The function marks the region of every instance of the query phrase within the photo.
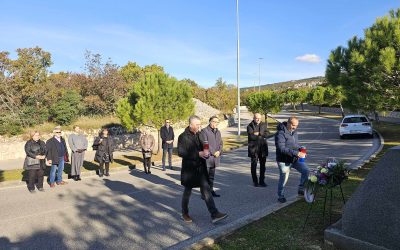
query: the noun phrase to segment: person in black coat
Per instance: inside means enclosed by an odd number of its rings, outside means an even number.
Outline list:
[[[110,162],[113,162],[113,155],[114,147],[113,140],[108,134],[108,130],[107,128],[103,128],[101,132],[99,137],[96,138],[93,144],[93,148],[96,149],[96,152],[94,160],[99,163],[99,177],[103,177],[103,173],[105,176],[109,176],[109,170]],[[104,171],[104,164],[105,166],[105,174]]]
[[[26,157],[24,163],[24,169],[28,171],[28,178],[27,185],[28,189],[31,193],[35,193],[35,184],[37,180],[36,188],[40,191],[44,191],[43,186],[44,175],[44,171],[46,167],[45,161],[46,153],[46,147],[44,141],[40,140],[40,134],[37,130],[30,133],[30,140],[26,141],[25,147]]]
[[[165,159],[167,152],[168,154],[168,159],[169,167],[172,171],[172,156],[174,137],[174,131],[172,127],[170,125],[170,121],[171,120],[167,119],[165,121],[165,125],[160,128],[160,134],[162,141],[162,147],[163,151],[162,158],[162,168],[164,172],[165,170]]]
[[[47,152],[46,157],[48,161],[51,165],[50,176],[49,180],[51,188],[55,187],[55,181],[59,185],[64,185],[68,183],[62,180],[62,175],[64,168],[64,164],[69,161],[69,156],[65,140],[61,135],[62,131],[60,126],[57,126],[53,131],[54,135],[51,139],[47,140],[46,145]],[[57,179],[56,176],[56,171],[57,173]]]
[[[265,123],[261,122],[261,114],[255,112],[253,120],[247,127],[248,139],[248,155],[251,159],[251,171],[253,183],[255,187],[261,186],[262,188],[267,186],[264,180],[265,178],[265,170],[266,159],[268,155],[268,151],[267,138],[268,133],[267,128]],[[260,163],[260,175],[258,181],[256,169],[258,160]]]
[[[185,187],[182,199],[182,217],[185,222],[192,222],[192,219],[189,215],[189,211],[188,206],[192,188],[199,187],[203,197],[204,197],[208,209],[211,215],[212,222],[215,223],[227,217],[227,214],[221,213],[217,210],[212,196],[210,187],[208,182],[208,178],[205,158],[209,157],[209,153],[203,150],[203,146],[200,140],[199,135],[200,126],[201,126],[200,118],[196,116],[191,116],[189,119],[189,125],[182,134],[179,135],[178,140],[178,155],[182,158],[181,179],[181,184]]]

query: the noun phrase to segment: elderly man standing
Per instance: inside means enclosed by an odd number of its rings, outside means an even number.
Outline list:
[[[298,189],[298,194],[303,196],[304,192],[304,184],[308,177],[309,170],[307,166],[304,162],[299,161],[299,158],[305,158],[305,153],[299,151],[297,128],[299,124],[298,117],[292,116],[285,122],[278,124],[277,129],[275,136],[276,155],[276,159],[279,170],[280,175],[278,185],[278,201],[282,203],[286,202],[286,198],[284,196],[284,187],[288,179],[290,171],[292,167],[301,173],[300,183]]]
[[[84,156],[88,146],[88,141],[85,136],[81,133],[80,127],[75,125],[73,128],[75,132],[75,134],[71,134],[68,138],[68,143],[71,150],[71,177],[76,181],[80,181],[81,167],[83,166]]]
[[[208,210],[211,215],[212,222],[215,223],[227,217],[227,214],[221,213],[216,208],[208,181],[206,165],[206,158],[209,157],[209,153],[203,149],[203,145],[200,140],[199,133],[201,122],[199,116],[191,116],[189,119],[189,125],[182,134],[179,135],[178,140],[178,155],[182,158],[181,179],[181,184],[185,187],[182,199],[182,217],[185,222],[192,222],[192,219],[189,215],[189,210],[188,206],[192,188],[200,187],[201,194],[204,196]]]
[[[55,187],[55,181],[59,185],[64,185],[68,183],[62,180],[62,176],[65,162],[68,161],[69,156],[65,140],[61,135],[62,131],[60,126],[58,126],[53,129],[54,136],[48,140],[47,139],[46,146],[47,151],[46,153],[46,157],[48,161],[51,165],[50,175],[49,180],[51,189]],[[56,176],[56,171],[57,173],[57,179]]]
[[[221,138],[221,133],[218,129],[219,120],[217,116],[212,116],[209,120],[209,125],[201,131],[201,138],[204,145],[204,141],[207,141],[209,145],[209,149],[210,155],[206,160],[207,167],[210,187],[211,191],[213,197],[220,197],[220,195],[215,192],[213,188],[214,184],[215,170],[220,164],[220,156],[222,151],[223,145],[222,136]]]
[[[253,183],[255,187],[261,186],[262,188],[267,186],[264,180],[265,178],[265,169],[266,159],[268,155],[267,134],[268,133],[267,129],[266,124],[261,121],[261,114],[255,112],[252,122],[247,126],[248,140],[248,155],[251,159],[251,172]],[[258,161],[260,162],[260,175],[258,180],[257,173],[256,169]]]

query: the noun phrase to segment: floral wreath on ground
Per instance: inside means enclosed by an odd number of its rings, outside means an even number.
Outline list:
[[[310,170],[310,173],[308,179],[305,184],[304,197],[307,203],[311,203],[315,200],[315,195],[319,188],[332,188],[336,186],[341,184],[344,180],[348,178],[349,171],[346,167],[344,161],[339,161],[334,158],[328,158],[323,164],[316,169]]]

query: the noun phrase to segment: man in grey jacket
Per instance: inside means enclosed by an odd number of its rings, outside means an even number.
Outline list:
[[[212,116],[209,120],[209,126],[203,129],[201,133],[201,137],[202,142],[208,141],[209,145],[210,156],[206,159],[209,181],[210,188],[212,192],[213,197],[221,197],[213,190],[215,173],[216,168],[220,165],[220,157],[222,150],[223,146],[223,142],[222,140],[220,131],[218,129],[219,120],[217,116]]]
[[[74,131],[76,132],[75,134],[71,134],[68,138],[68,143],[70,148],[72,152],[71,157],[71,174],[72,178],[76,181],[80,181],[81,180],[80,176],[81,170],[82,165],[83,167],[84,156],[88,146],[88,142],[85,136],[82,134],[79,126],[74,126]]]

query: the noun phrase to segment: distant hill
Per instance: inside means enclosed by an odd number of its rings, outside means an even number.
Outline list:
[[[321,85],[325,80],[326,79],[322,76],[317,76],[319,77],[305,78],[307,79],[294,80],[283,82],[273,83],[271,84],[261,85],[261,90],[274,90],[272,91],[279,90],[284,90],[288,89],[293,88],[309,87],[312,88],[318,85]],[[253,90],[253,87],[248,87],[244,88],[241,88],[241,92],[246,91]],[[258,86],[256,86],[256,90],[258,90]]]

